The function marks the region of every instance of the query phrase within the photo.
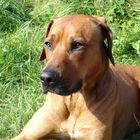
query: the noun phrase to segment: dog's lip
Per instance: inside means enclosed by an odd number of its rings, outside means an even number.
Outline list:
[[[45,84],[46,83],[41,81],[42,89],[43,89],[43,93],[46,94],[47,92],[51,92],[59,95],[66,96],[71,95],[71,94],[76,92],[80,90],[82,86],[82,82],[80,79],[79,82],[78,81],[76,85],[73,89],[69,89],[68,86],[64,85],[55,84],[57,85],[48,86]]]
[[[49,92],[54,93],[59,95],[66,96],[71,94],[71,92],[64,90],[66,89],[53,88],[48,87],[50,88],[46,87],[48,86],[43,86],[43,93],[46,94]]]

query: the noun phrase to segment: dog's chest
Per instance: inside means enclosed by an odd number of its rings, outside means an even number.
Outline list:
[[[85,120],[84,116],[77,116],[77,114],[79,113],[75,112],[71,114],[70,115],[67,119],[62,122],[60,126],[60,130],[61,132],[65,132],[69,134],[71,138],[79,138],[83,137],[84,133],[83,132],[84,129],[88,129],[91,128],[87,126],[91,123],[90,122],[86,120],[85,122],[84,118]]]
[[[93,129],[94,125],[95,126],[94,130],[96,131],[99,125],[101,125],[96,116],[95,117],[87,107],[83,97],[81,96],[72,96],[74,97],[69,97],[64,101],[66,101],[67,109],[69,110],[69,114],[70,113],[68,118],[62,122],[60,126],[60,130],[61,132],[65,132],[69,134],[71,138],[77,139],[75,138],[80,138],[84,137],[87,132],[89,136],[90,134],[90,133]],[[97,127],[96,125],[97,123]]]
[[[97,132],[104,131],[104,126],[101,121],[99,121],[97,117],[87,111],[84,111],[86,112],[82,112],[79,116],[77,116],[77,112],[74,112],[74,114],[70,114],[70,116],[66,120],[61,123],[60,128],[60,132],[64,132],[68,134],[71,138],[73,140],[73,139],[77,140],[81,139],[85,139],[89,138],[88,139],[96,138],[99,136],[96,136]]]

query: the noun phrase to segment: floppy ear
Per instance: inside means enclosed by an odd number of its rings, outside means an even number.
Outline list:
[[[52,25],[54,22],[54,20],[51,20],[48,24],[48,26],[46,32],[46,38],[48,35]]]
[[[43,46],[42,52],[39,58],[40,61],[44,60],[46,57],[45,48]]]
[[[112,32],[108,26],[107,27],[106,21],[104,17],[95,17],[99,20],[99,24],[103,33],[105,37],[106,40],[107,38],[107,47],[105,43],[104,44],[105,50],[108,57],[113,65],[115,65],[115,64],[112,52]]]
[[[40,61],[44,60],[46,57],[45,48],[43,46],[42,52],[39,58]],[[51,20],[48,25],[46,33],[46,38],[48,36],[50,29],[53,23],[53,20]]]
[[[61,18],[59,17],[55,17],[49,22],[46,33],[46,38],[48,35],[50,30],[52,25],[53,25],[54,21],[55,20]]]

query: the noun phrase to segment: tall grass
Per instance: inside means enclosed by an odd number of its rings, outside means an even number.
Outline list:
[[[113,53],[115,57],[116,63],[123,63],[136,65],[140,65],[140,22],[139,24],[140,16],[140,5],[139,0],[127,0],[127,2],[124,0],[111,0],[107,1],[103,0],[74,0],[34,0],[0,0],[0,140],[7,140],[14,135],[18,134],[21,129],[26,123],[32,115],[43,103],[44,98],[40,87],[39,78],[41,70],[43,66],[43,62],[39,62],[38,58],[40,54],[43,42],[45,29],[49,20],[56,16],[60,16],[80,13],[90,15],[101,15],[105,16],[110,26],[113,31],[114,37],[113,41],[114,45]],[[140,140],[140,134],[134,134],[124,140]]]

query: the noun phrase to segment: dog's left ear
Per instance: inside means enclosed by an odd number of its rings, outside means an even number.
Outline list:
[[[39,58],[40,61],[44,60],[46,57],[45,48],[43,46],[42,52]],[[51,27],[53,23],[53,20],[51,20],[48,25],[46,33],[45,37],[46,36],[47,37],[49,33]]]
[[[96,17],[99,22],[100,23],[98,23],[101,28],[102,31],[105,37],[106,40],[107,38],[107,47],[104,42],[104,44],[105,50],[108,57],[113,65],[115,65],[115,64],[112,52],[112,32],[108,26],[107,25],[106,21],[104,17]]]

